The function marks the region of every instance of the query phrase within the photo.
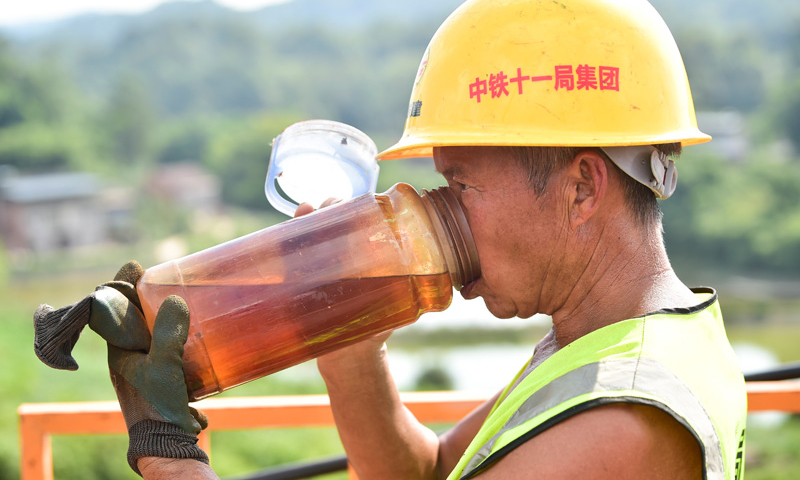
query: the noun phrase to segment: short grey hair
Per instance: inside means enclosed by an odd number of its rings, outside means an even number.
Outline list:
[[[512,156],[527,172],[529,182],[537,196],[545,193],[552,175],[564,168],[571,162],[580,151],[590,149],[598,152],[617,173],[621,183],[624,197],[627,206],[640,225],[649,231],[662,232],[662,220],[663,214],[655,196],[651,190],[626,174],[600,149],[595,147],[546,147],[520,146],[511,148]],[[675,157],[680,155],[682,148],[680,143],[658,144],[653,146],[668,156]]]

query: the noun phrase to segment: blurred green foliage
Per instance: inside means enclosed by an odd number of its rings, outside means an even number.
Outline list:
[[[415,391],[449,391],[454,389],[454,383],[446,367],[435,365],[427,368],[421,373],[415,384]]]
[[[287,126],[302,118],[298,115],[276,113],[270,114],[252,115],[229,124],[219,126],[208,142],[205,156],[207,165],[221,180],[222,198],[226,203],[254,209],[262,208],[266,205],[264,190],[264,185],[269,156],[271,141]]]
[[[698,266],[709,267],[722,264],[730,271],[791,275],[797,272],[800,258],[800,163],[756,153],[744,163],[733,163],[714,156],[693,157],[690,153],[680,160],[680,193],[663,203],[665,236],[669,252],[684,262],[695,262]]]
[[[796,151],[800,151],[800,79],[795,78],[784,86],[778,89],[774,96],[775,109],[772,113],[777,132],[782,135],[786,136],[792,143]],[[800,51],[800,38],[799,36],[796,45]],[[796,65],[795,72],[800,71],[800,65]],[[800,32],[800,25],[797,30]]]
[[[8,285],[11,274],[7,259],[4,243],[0,239],[0,289],[4,288]]]
[[[104,174],[109,184],[126,184],[145,192],[148,173],[158,164],[191,161],[205,166],[220,179],[224,203],[252,210],[271,211],[262,193],[271,140],[287,125],[306,118],[327,118],[351,124],[369,133],[382,149],[390,145],[402,131],[412,79],[425,45],[439,22],[458,2],[449,2],[435,7],[416,1],[411,6],[426,14],[413,20],[385,1],[369,5],[368,11],[354,13],[360,2],[332,4],[326,0],[300,0],[250,15],[236,13],[209,2],[172,4],[141,16],[84,18],[54,26],[48,33],[0,41],[0,162],[25,171],[88,170]],[[668,249],[678,264],[724,264],[726,268],[791,275],[800,268],[800,217],[795,206],[800,198],[800,173],[796,153],[775,147],[783,141],[800,149],[800,86],[795,79],[800,68],[800,9],[766,1],[757,8],[736,0],[737,10],[721,9],[722,2],[681,2],[654,2],[672,28],[686,64],[698,110],[733,110],[743,113],[752,153],[738,163],[688,149],[679,165],[681,177],[679,192],[664,204]],[[140,222],[148,226],[147,238],[183,233],[191,228],[184,216],[155,201],[145,200],[138,208]],[[380,191],[401,180],[429,189],[441,183],[430,161],[382,163]],[[312,7],[335,11],[339,23],[315,15]],[[746,11],[761,21],[748,23]]]
[[[800,471],[797,461],[797,452],[800,447],[800,418],[795,415],[789,418],[785,424],[779,428],[759,427],[761,426],[748,427],[745,454],[745,477],[749,480],[790,480],[798,478]]]
[[[368,133],[382,150],[399,138],[407,113],[407,103],[419,60],[437,26],[461,0],[427,1],[296,0],[251,14],[237,13],[210,2],[176,2],[139,16],[87,16],[59,23],[42,33],[0,33],[0,165],[12,165],[24,173],[64,170],[96,172],[110,185],[130,186],[142,193],[134,211],[142,228],[129,238],[144,243],[83,252],[15,258],[26,274],[12,276],[0,244],[0,317],[5,321],[0,346],[12,368],[0,369],[0,384],[8,394],[0,402],[0,479],[19,477],[15,409],[20,402],[113,399],[103,362],[80,360],[104,358],[104,346],[89,334],[78,347],[79,373],[54,372],[35,361],[31,348],[30,315],[41,300],[61,306],[76,301],[130,257],[153,265],[153,241],[178,235],[192,252],[284,219],[270,210],[262,192],[271,140],[293,121],[320,117],[352,124]],[[651,0],[670,26],[686,63],[697,110],[737,110],[745,115],[745,133],[753,146],[746,157],[734,162],[704,150],[687,149],[679,164],[680,180],[677,194],[664,204],[666,245],[680,273],[704,282],[736,276],[795,277],[800,269],[800,43],[800,3],[781,0]],[[214,447],[215,463],[226,476],[288,461],[340,452],[334,431],[312,429],[298,432],[223,433]],[[183,211],[145,193],[147,179],[156,165],[196,161],[220,178],[223,199],[237,218],[230,229],[213,225],[202,228]],[[797,303],[775,305],[773,292],[760,299],[722,298],[733,340],[755,342],[773,350],[783,362],[796,360],[797,329],[786,325],[749,327],[737,323],[796,318]],[[118,436],[83,439],[55,439],[56,478],[135,478],[124,463],[125,439]],[[795,418],[780,430],[750,430],[748,478],[799,478],[795,452],[800,448],[800,428]],[[421,188],[433,188],[442,183],[430,160],[383,162],[378,191],[405,180]],[[443,331],[418,339],[396,335],[397,344],[508,341],[536,342],[515,332]],[[269,378],[238,389],[233,394],[323,393],[318,381],[289,381]],[[419,386],[432,389],[447,385],[441,372],[433,371]],[[51,272],[83,271],[86,277],[51,277]]]
[[[719,32],[704,27],[692,30],[684,30],[680,37],[682,56],[687,70],[696,107],[701,110],[710,110],[733,109],[747,113],[754,111],[764,104],[767,90],[764,68],[763,45],[753,41],[753,37],[743,33],[736,36],[720,36]]]

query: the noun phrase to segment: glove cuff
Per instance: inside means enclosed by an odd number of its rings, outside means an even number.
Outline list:
[[[145,419],[134,424],[129,430],[129,447],[127,456],[129,465],[135,473],[141,476],[137,463],[139,458],[152,456],[157,457],[184,459],[194,459],[209,465],[209,459],[207,455],[197,444],[197,437],[187,433],[179,427],[173,424],[149,419]]]

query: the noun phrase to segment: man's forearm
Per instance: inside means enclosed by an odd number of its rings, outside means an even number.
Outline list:
[[[346,352],[337,352],[318,359],[319,369],[326,383],[337,428],[351,464],[361,480],[380,479],[437,479],[438,440],[436,434],[418,422],[402,403],[388,368],[385,349],[367,348],[357,346]]]

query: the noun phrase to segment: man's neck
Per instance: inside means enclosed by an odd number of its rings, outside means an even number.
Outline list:
[[[691,306],[697,303],[696,297],[679,279],[671,267],[661,240],[643,237],[640,241],[620,245],[618,235],[606,235],[598,241],[596,251],[615,252],[614,255],[591,255],[566,300],[559,309],[552,314],[556,341],[559,347],[563,347],[580,337],[598,329],[616,322],[636,317],[665,308]]]

